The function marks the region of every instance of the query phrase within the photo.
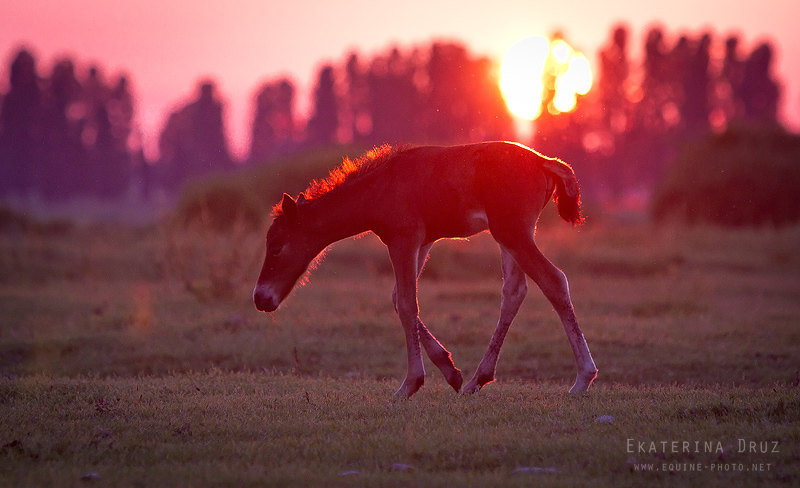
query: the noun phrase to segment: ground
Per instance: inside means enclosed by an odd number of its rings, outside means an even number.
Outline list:
[[[542,250],[568,275],[576,311],[601,374],[587,394],[567,395],[576,369],[558,318],[533,285],[508,337],[498,365],[497,380],[472,397],[457,397],[428,361],[425,387],[408,401],[391,400],[406,370],[402,331],[391,304],[392,274],[385,248],[371,236],[335,244],[305,287],[297,289],[274,315],[258,314],[248,299],[264,253],[263,231],[238,227],[224,234],[204,230],[184,231],[165,225],[142,228],[57,226],[5,229],[0,240],[0,486],[40,486],[91,483],[114,485],[356,486],[364,485],[461,486],[598,485],[615,486],[796,484],[800,478],[800,359],[794,352],[800,340],[800,228],[736,230],[655,226],[591,220],[579,229],[548,221],[536,233]],[[470,240],[436,244],[419,286],[422,319],[452,353],[468,378],[483,354],[498,315],[501,282],[498,250],[485,233]]]

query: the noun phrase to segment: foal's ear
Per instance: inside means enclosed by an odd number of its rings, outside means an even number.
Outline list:
[[[297,210],[297,203],[293,200],[291,196],[286,193],[284,193],[282,201],[281,206],[284,216],[286,216],[287,220],[290,224],[296,223],[298,219]]]

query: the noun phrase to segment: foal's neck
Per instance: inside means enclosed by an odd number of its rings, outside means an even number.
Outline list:
[[[306,221],[310,232],[318,236],[323,247],[338,241],[370,230],[369,218],[368,216],[370,195],[364,185],[348,184],[347,186],[334,189],[327,193],[308,202],[307,210],[301,218]]]

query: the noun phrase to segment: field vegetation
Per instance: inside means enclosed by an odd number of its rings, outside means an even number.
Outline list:
[[[201,204],[190,219],[177,218],[146,227],[35,222],[14,213],[0,214],[0,485],[214,486],[632,486],[797,484],[800,480],[800,300],[800,227],[729,229],[625,223],[589,211],[589,222],[578,230],[557,221],[550,206],[536,235],[543,251],[568,274],[576,311],[601,374],[588,394],[567,395],[576,368],[557,316],[538,291],[532,288],[507,338],[494,382],[472,397],[457,397],[429,362],[425,387],[408,401],[391,401],[405,371],[403,335],[389,298],[394,278],[384,246],[371,234],[335,244],[309,280],[272,315],[257,314],[249,298],[264,252],[266,222],[236,210],[216,222]],[[422,317],[468,378],[483,354],[498,316],[501,284],[498,250],[489,235],[468,240],[437,243],[419,284]],[[275,186],[260,208],[277,200],[282,190]],[[246,186],[253,176],[232,183]]]
[[[756,127],[734,126],[721,133],[710,135],[688,146],[682,153],[674,165],[670,167],[653,200],[653,216],[659,220],[677,220],[691,223],[710,222],[727,226],[786,225],[800,221],[800,201],[795,196],[800,180],[800,136],[790,133],[779,127]]]

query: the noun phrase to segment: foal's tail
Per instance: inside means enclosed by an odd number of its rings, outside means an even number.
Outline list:
[[[546,172],[554,177],[556,189],[553,198],[559,214],[564,220],[575,225],[580,225],[585,222],[581,212],[580,191],[577,179],[573,170],[570,165],[558,159],[552,158],[544,158],[542,167]]]

